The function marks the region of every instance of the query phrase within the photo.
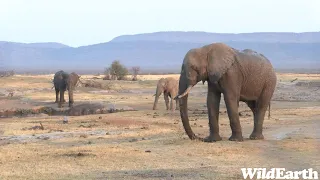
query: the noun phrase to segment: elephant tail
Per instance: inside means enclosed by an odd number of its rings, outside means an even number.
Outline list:
[[[268,118],[269,120],[271,116],[270,111],[271,103],[270,101],[268,108]]]

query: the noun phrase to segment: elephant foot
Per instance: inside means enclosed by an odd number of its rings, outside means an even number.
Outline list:
[[[61,102],[60,104],[59,102],[58,107],[58,108],[62,108],[63,107]]]
[[[74,105],[69,103],[69,107],[74,107],[72,106]]]
[[[64,103],[67,101],[65,100],[61,101]]]
[[[263,133],[255,133],[253,132],[250,136],[249,138],[252,140],[263,140],[264,138],[265,137],[261,134]]]
[[[59,101],[56,100],[54,103],[58,103]]]
[[[215,135],[211,135],[203,139],[204,142],[212,142],[221,141],[222,139],[219,134]]]
[[[232,136],[228,139],[231,141],[236,141],[240,142],[243,141],[243,137],[242,134],[232,134]]]

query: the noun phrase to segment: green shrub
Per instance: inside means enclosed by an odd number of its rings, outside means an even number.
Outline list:
[[[128,70],[125,66],[121,64],[119,60],[116,60],[112,62],[111,66],[105,69],[105,78],[103,79],[107,80],[111,79],[112,80],[125,80],[127,75],[128,75],[129,71]]]

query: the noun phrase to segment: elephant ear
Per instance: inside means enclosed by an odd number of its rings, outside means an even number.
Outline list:
[[[167,88],[168,82],[166,80],[163,86],[163,90],[166,90]]]
[[[207,56],[208,64],[208,68],[207,70],[210,81],[216,82],[217,81],[222,77],[233,64],[236,60],[236,51],[232,48],[226,45],[221,43],[216,43],[218,44],[213,44],[208,52]]]

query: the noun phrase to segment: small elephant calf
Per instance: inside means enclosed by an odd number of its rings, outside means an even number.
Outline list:
[[[154,94],[155,98],[153,108],[153,110],[156,110],[159,97],[162,93],[164,94],[164,98],[166,106],[166,109],[169,110],[169,109],[173,111],[176,109],[177,110],[179,110],[179,104],[178,100],[174,100],[173,98],[178,95],[178,91],[179,81],[173,78],[174,77],[169,77],[167,78],[162,78],[158,81],[156,90],[156,94]],[[169,106],[169,96],[171,98],[170,109]],[[174,101],[176,101],[176,106],[174,102]],[[175,106],[177,107],[174,107]]]

